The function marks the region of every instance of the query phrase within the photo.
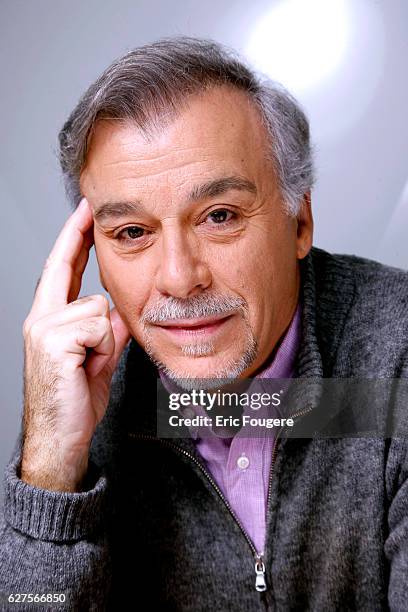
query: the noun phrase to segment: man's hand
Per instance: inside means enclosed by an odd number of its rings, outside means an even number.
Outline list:
[[[116,309],[109,310],[109,303],[106,297],[98,294],[77,299],[80,290],[82,277],[89,258],[89,251],[93,244],[93,216],[88,202],[84,199],[65,223],[47,260],[37,287],[32,308],[23,325],[25,347],[23,441],[21,477],[24,481],[35,486],[61,491],[80,491],[82,482],[87,470],[89,448],[95,428],[104,415],[108,404],[111,379],[122,351],[130,338],[130,334]]]

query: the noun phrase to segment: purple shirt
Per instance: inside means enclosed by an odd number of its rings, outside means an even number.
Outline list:
[[[269,477],[274,439],[274,429],[262,428],[263,434],[252,437],[242,437],[238,431],[232,438],[221,437],[212,432],[212,428],[207,428],[205,437],[200,437],[200,429],[191,431],[197,449],[205,461],[206,465],[252,541],[258,553],[263,554],[266,530],[266,511]],[[294,367],[301,334],[300,303],[297,308],[286,333],[279,345],[273,359],[255,378],[292,378],[294,374]],[[164,385],[167,377],[159,370]],[[202,409],[194,412],[202,414],[206,411]],[[256,415],[252,412],[251,416],[260,416],[261,410]],[[250,413],[244,409],[244,414]]]

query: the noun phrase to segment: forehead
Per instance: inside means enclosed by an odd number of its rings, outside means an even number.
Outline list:
[[[226,87],[217,87],[192,97],[187,106],[174,119],[155,130],[149,138],[133,123],[124,124],[115,120],[104,120],[97,123],[92,136],[85,166],[81,175],[81,186],[96,189],[105,183],[142,179],[156,185],[160,183],[168,184],[169,176],[183,177],[187,174],[193,178],[211,173],[215,169],[220,172],[247,174],[248,178],[255,179],[267,164],[266,153],[268,145],[268,136],[261,120],[260,113],[244,92]]]

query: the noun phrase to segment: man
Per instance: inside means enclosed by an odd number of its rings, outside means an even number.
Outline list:
[[[313,382],[297,400],[293,416],[297,424],[324,417],[319,400],[323,378],[403,378],[407,376],[407,273],[353,256],[333,255],[312,246],[313,224],[310,201],[313,173],[307,119],[293,98],[275,83],[262,83],[243,64],[213,42],[185,38],[164,40],[136,49],[112,64],[83,96],[60,133],[61,165],[74,209],[46,262],[25,327],[24,414],[22,432],[5,475],[5,517],[2,527],[0,589],[15,600],[18,593],[60,594],[52,609],[126,609],[145,600],[163,610],[408,610],[408,463],[406,438],[272,436],[254,439],[189,436],[170,440],[156,435],[156,384],[213,387],[214,381],[282,378]],[[101,281],[116,306],[110,311],[105,296],[78,297],[91,245],[95,245]]]

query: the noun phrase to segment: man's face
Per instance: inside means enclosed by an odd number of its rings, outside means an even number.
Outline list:
[[[154,136],[147,139],[135,125],[101,120],[96,126],[81,179],[81,189],[94,211],[94,238],[101,280],[133,336],[156,363],[174,378],[227,378],[252,376],[268,358],[290,321],[297,303],[299,286],[298,259],[306,255],[311,246],[312,226],[310,207],[305,203],[302,215],[296,220],[285,213],[272,165],[266,156],[268,140],[257,111],[242,92],[219,87],[192,98],[187,109]]]

